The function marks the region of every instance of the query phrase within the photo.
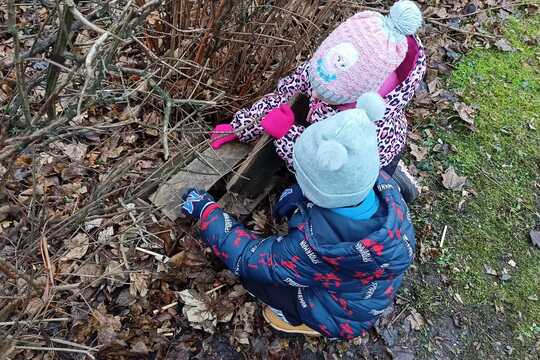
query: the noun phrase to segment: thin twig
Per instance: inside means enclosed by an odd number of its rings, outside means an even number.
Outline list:
[[[51,341],[52,342],[58,343],[60,344],[67,345],[71,346],[76,347],[90,351],[98,351],[98,349],[96,348],[87,346],[83,344],[80,344],[62,339],[50,338],[47,339]]]
[[[65,68],[63,65],[55,62],[57,60],[64,63],[64,53],[67,48],[70,38],[71,29],[73,21],[73,15],[65,6],[60,10],[62,13],[62,21],[54,47],[52,55],[56,67],[49,67],[47,73],[46,88],[45,95],[47,99],[51,94],[56,93],[56,87],[59,75],[59,68]],[[50,122],[56,118],[56,96],[49,102],[47,111]],[[69,68],[67,71],[70,72]]]
[[[392,320],[388,326],[389,327],[391,327],[401,316],[409,307],[409,304],[406,304],[406,305],[402,311]]]
[[[88,87],[90,82],[94,77],[93,63],[97,56],[99,49],[102,45],[107,39],[111,33],[106,32],[101,35],[95,42],[89,51],[86,57],[85,62],[86,70],[87,72],[85,81],[81,91],[77,107],[77,117],[79,117],[81,113],[83,100],[84,98],[85,92]]]
[[[16,84],[18,93],[21,99],[26,126],[31,127],[32,125],[32,121],[29,102],[25,86],[25,78],[24,65],[20,58],[20,41],[16,23],[16,9],[14,0],[8,0],[8,28],[14,40],[14,47],[13,62],[15,66],[16,74]]]
[[[125,43],[125,40],[101,28],[90,21],[81,13],[78,10],[73,0],[66,0],[66,4],[73,16],[80,21],[83,25],[87,27],[93,31],[103,35],[107,34],[107,36],[111,36],[120,41]]]
[[[443,248],[444,243],[446,236],[448,227],[449,226],[445,225],[443,231],[440,241],[439,246],[439,248]]]
[[[427,19],[427,21],[432,23],[449,29],[456,32],[468,35],[471,35],[479,37],[487,38],[493,40],[495,40],[499,37],[492,35],[486,34],[474,31],[470,31],[458,28],[455,27],[441,22],[433,19]]]
[[[64,352],[77,353],[84,354],[90,358],[95,360],[95,357],[87,350],[78,349],[66,348],[48,347],[30,346],[15,346],[15,349],[24,350],[45,351],[55,351]]]
[[[206,295],[208,295],[215,292],[224,287],[228,285],[226,284],[222,284],[218,286],[205,292]]]
[[[71,72],[73,70],[69,68],[60,63],[55,61],[51,59],[45,58],[30,58],[32,57],[24,59],[24,61],[41,62],[46,62],[67,72]]]
[[[497,10],[509,6],[517,6],[530,5],[531,3],[530,1],[526,2],[512,3],[509,4],[505,3],[504,5],[494,6],[483,9],[479,9],[473,12],[468,13],[464,14],[451,14],[445,17],[437,18],[429,17],[425,19],[429,20],[435,19],[442,20],[447,20],[457,18],[463,18],[472,16],[476,15],[480,13]]]
[[[160,254],[143,248],[137,247],[136,246],[136,250],[152,256],[158,261],[165,263],[169,262],[170,258],[165,255]]]
[[[162,141],[163,145],[164,159],[168,160],[169,156],[168,135],[168,131],[170,119],[172,108],[172,100],[168,92],[165,91],[154,82],[150,79],[148,79],[149,84],[159,93],[165,103],[164,114],[163,118]]]
[[[0,257],[0,272],[2,272],[9,277],[13,279],[20,277],[26,281],[32,288],[35,292],[40,292],[41,288],[34,281],[30,276],[24,273],[22,273],[18,272],[16,268],[10,263],[6,260],[4,258]]]
[[[4,322],[0,322],[0,326],[10,326],[18,324],[23,325],[28,325],[37,323],[50,322],[66,322],[72,320],[69,318],[52,318],[48,319],[44,319],[28,320],[12,321]]]

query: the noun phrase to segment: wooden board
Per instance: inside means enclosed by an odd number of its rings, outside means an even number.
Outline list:
[[[239,169],[232,177],[227,184],[227,190],[230,192],[244,195],[250,198],[256,198],[261,194],[275,174],[283,167],[284,163],[276,153],[272,138],[267,135],[263,135],[257,142],[250,154],[243,162]]]
[[[223,145],[220,149],[215,150],[209,147],[199,156],[158,188],[158,190],[148,199],[156,206],[168,217],[173,221],[182,215],[180,210],[181,196],[188,188],[194,187],[204,190],[208,190],[219,180],[228,173],[248,155],[252,147],[248,145],[239,143],[231,143]]]

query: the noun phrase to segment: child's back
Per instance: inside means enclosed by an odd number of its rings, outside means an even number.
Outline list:
[[[195,191],[188,192],[183,207],[186,212],[201,218],[200,226],[202,238],[234,273],[241,278],[243,284],[249,292],[277,311],[264,310],[265,317],[274,327],[284,331],[299,332],[297,325],[305,324],[301,332],[315,331],[329,337],[351,338],[363,334],[391,302],[401,283],[404,273],[413,260],[415,239],[407,208],[396,183],[380,169],[375,125],[371,122],[384,114],[384,104],[378,95],[370,94],[359,100],[359,104],[372,104],[365,109],[353,109],[340,112],[327,121],[309,126],[299,139],[294,150],[294,167],[298,186],[285,190],[277,204],[277,215],[290,217],[288,234],[284,236],[273,236],[263,239],[252,233],[226,213],[206,194]],[[283,319],[272,317],[272,313],[283,315]]]
[[[297,298],[290,300],[296,304],[297,314],[287,313],[289,319],[296,317],[310,327],[328,336],[348,338],[360,335],[363,330],[371,327],[379,314],[391,303],[395,292],[400,286],[404,273],[413,260],[415,241],[414,231],[408,216],[408,209],[393,180],[382,172],[377,181],[375,193],[380,203],[377,213],[367,219],[353,219],[344,214],[316,206],[306,200],[298,205],[298,210],[289,222],[289,233],[281,242],[278,253],[271,250],[273,255],[273,276],[294,287],[298,287]],[[239,275],[246,279],[257,278],[256,272],[266,272],[267,261],[260,263],[248,263],[246,268],[240,269]],[[280,291],[268,291],[267,297],[281,297]],[[271,306],[275,299],[260,299]],[[248,290],[253,280],[247,280]]]

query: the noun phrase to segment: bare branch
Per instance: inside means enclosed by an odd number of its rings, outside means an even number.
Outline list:
[[[16,82],[17,90],[21,99],[26,126],[32,127],[30,107],[24,83],[25,83],[25,72],[24,65],[20,58],[20,41],[16,23],[16,9],[14,0],[8,0],[8,27],[14,42],[14,48],[13,63],[15,64],[16,74]]]
[[[63,63],[64,59],[63,55],[69,42],[72,23],[73,23],[73,14],[64,6],[62,9],[63,15],[62,26],[60,28],[55,44],[51,60]],[[55,92],[59,73],[59,66],[48,67],[48,71],[46,83],[46,98],[49,98]],[[56,96],[50,100],[47,111],[49,120],[54,120],[56,116]]]

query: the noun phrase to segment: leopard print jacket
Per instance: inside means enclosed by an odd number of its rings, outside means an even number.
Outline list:
[[[311,97],[310,110],[307,121],[311,124],[329,117],[340,111],[339,107],[330,105],[312,96],[312,89],[309,82],[307,71],[309,64],[306,62],[299,66],[293,73],[279,81],[276,91],[265,96],[256,102],[250,107],[242,109],[235,114],[231,123],[236,134],[242,142],[250,142],[259,138],[263,134],[263,129],[255,119],[261,119],[270,111],[289,101],[295,94],[304,93]],[[414,95],[426,71],[426,64],[425,51],[419,39],[415,37],[420,51],[414,68],[405,80],[386,96],[384,97],[387,107],[384,118],[376,122],[380,160],[382,168],[387,165],[397,156],[401,153],[405,145],[407,136],[407,120],[404,113],[406,107]],[[278,154],[287,164],[288,168],[292,170],[292,161],[293,147],[296,140],[305,128],[299,125],[293,125],[286,135],[281,138],[273,140]]]

